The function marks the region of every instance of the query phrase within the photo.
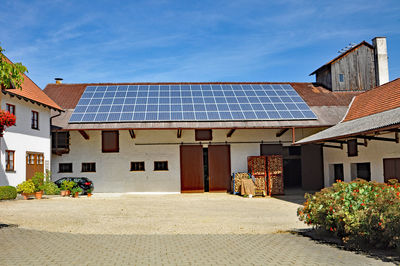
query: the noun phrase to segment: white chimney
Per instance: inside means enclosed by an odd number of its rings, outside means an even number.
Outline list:
[[[379,86],[389,82],[388,56],[387,52],[387,48],[386,37],[376,37],[372,40],[373,42],[375,58],[375,65],[376,81],[376,85]]]

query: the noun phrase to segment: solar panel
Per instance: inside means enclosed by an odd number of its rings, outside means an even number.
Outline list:
[[[174,85],[142,85],[98,86],[87,86],[70,118],[69,123],[123,122],[154,121],[206,121],[237,120],[292,120],[317,119],[315,114],[293,88],[287,84],[202,84],[178,84]]]

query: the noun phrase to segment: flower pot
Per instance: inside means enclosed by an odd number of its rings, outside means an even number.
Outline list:
[[[61,190],[60,193],[60,195],[64,197],[67,196],[67,190]]]
[[[35,195],[36,199],[42,199],[43,193],[43,191],[37,191],[39,192],[35,192]]]
[[[24,200],[28,200],[30,197],[34,195],[34,193],[21,193],[22,197],[23,195]]]
[[[79,194],[79,192],[75,192],[73,195],[74,198],[78,198]]]
[[[92,195],[92,193],[87,193],[87,197],[91,197]]]

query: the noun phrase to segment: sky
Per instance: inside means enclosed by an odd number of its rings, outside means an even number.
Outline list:
[[[358,43],[364,40],[371,43],[371,39],[377,36],[387,36],[390,80],[400,77],[400,0],[347,0],[323,1],[289,0],[271,1],[267,0],[189,1],[140,0],[130,1],[44,0],[38,1],[0,0],[0,45],[6,50],[4,54],[14,62],[22,62],[29,70],[28,76],[42,88],[53,82],[55,77],[62,77],[66,83],[106,82],[255,81],[287,81],[310,82],[315,81],[315,77],[308,74],[338,55],[338,51],[352,43]]]

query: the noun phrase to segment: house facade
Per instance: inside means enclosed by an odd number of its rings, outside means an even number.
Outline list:
[[[0,138],[0,186],[7,185],[15,186],[20,183],[32,177],[35,172],[43,172],[47,169],[50,170],[51,160],[51,143],[50,128],[51,110],[58,112],[63,110],[55,103],[28,77],[24,74],[24,80],[21,90],[17,89],[3,89],[1,97],[1,109],[8,111],[16,115],[16,124],[5,131],[4,136]]]

